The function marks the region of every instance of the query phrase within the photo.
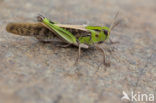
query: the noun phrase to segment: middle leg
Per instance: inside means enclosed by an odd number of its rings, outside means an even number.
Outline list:
[[[96,48],[100,50],[101,50],[101,51],[103,54],[103,62],[105,66],[109,67],[110,65],[110,63],[107,63],[106,60],[105,53],[104,49],[97,45],[95,45]]]

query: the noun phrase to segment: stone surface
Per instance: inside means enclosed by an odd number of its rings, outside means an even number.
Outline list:
[[[156,38],[156,21],[156,0],[45,0],[0,0],[0,103],[114,103],[112,102],[121,103],[120,99],[122,95],[123,90],[129,94],[132,91],[143,93],[155,93],[156,91]],[[96,50],[89,50],[83,51],[82,56],[78,65],[73,65],[77,56],[77,48],[69,47],[71,48],[63,48],[57,47],[53,44],[44,44],[39,42],[34,38],[17,36],[6,32],[5,27],[8,22],[36,22],[35,18],[38,14],[42,14],[53,20],[61,23],[72,24],[104,25],[110,25],[117,10],[121,12],[117,19],[121,19],[121,23],[111,32],[111,37],[114,41],[118,41],[121,43],[114,45],[102,44],[103,47],[107,48],[115,48],[115,51],[111,55],[107,50],[107,58],[111,63],[111,67],[99,66],[102,61],[102,57],[100,52]]]

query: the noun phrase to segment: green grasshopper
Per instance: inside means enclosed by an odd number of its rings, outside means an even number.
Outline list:
[[[6,28],[7,31],[11,33],[23,36],[32,36],[36,37],[39,41],[46,42],[57,41],[67,43],[67,45],[63,45],[63,47],[68,47],[66,46],[72,45],[76,46],[79,48],[77,61],[78,61],[81,53],[81,48],[83,48],[87,49],[93,47],[95,47],[99,49],[103,52],[103,57],[104,63],[105,65],[109,65],[105,60],[105,54],[104,50],[100,47],[99,48],[98,44],[103,42],[110,38],[109,37],[111,31],[117,24],[114,23],[115,19],[112,23],[110,28],[106,27],[94,26],[74,25],[70,25],[60,24],[55,23],[44,17],[40,15],[40,16],[37,17],[38,21],[41,21],[37,23],[9,23]],[[115,18],[118,16],[116,14],[116,16]]]
[[[114,22],[112,24],[110,28],[109,28],[105,26],[102,27],[98,26],[79,26],[79,28],[75,28],[74,26],[65,25],[62,27],[53,22],[46,18],[41,15],[37,17],[39,22],[41,22],[51,30],[55,33],[56,36],[59,36],[57,37],[61,39],[68,44],[67,45],[67,46],[72,45],[77,46],[79,48],[78,52],[78,56],[77,61],[79,60],[81,53],[81,48],[83,48],[87,49],[91,47],[95,47],[99,49],[103,52],[103,60],[105,65],[108,66],[111,64],[107,63],[106,64],[105,55],[104,49],[97,45],[100,43],[102,43],[108,39],[109,39],[109,36],[112,29],[113,28],[115,27]],[[78,36],[69,31],[73,31],[73,30],[76,32],[73,32],[77,34],[77,31],[80,35]],[[80,32],[82,33],[79,33]]]

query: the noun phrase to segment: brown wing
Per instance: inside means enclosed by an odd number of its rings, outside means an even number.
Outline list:
[[[57,40],[59,39],[55,36],[57,35],[54,35],[54,32],[50,30],[45,26],[41,23],[10,23],[6,26],[6,30],[11,33],[18,35],[25,36],[31,36],[35,37],[41,41],[48,41]]]
[[[19,35],[26,36],[32,36],[40,34],[40,32],[51,33],[53,32],[49,31],[50,30],[45,27],[45,26],[40,23],[9,23],[8,25],[7,23],[6,29],[8,32]]]
[[[56,25],[63,28],[68,28],[80,30],[84,31],[88,31],[86,30],[84,25],[75,25],[63,24],[54,24]]]
[[[69,31],[74,35],[77,37],[84,36],[90,34],[90,33],[87,29],[86,30],[84,25],[74,25],[60,24],[54,24],[65,29]]]

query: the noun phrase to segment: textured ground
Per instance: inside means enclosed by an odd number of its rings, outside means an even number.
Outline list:
[[[147,93],[155,93],[156,91],[156,38],[156,0],[45,0],[0,0],[0,103],[112,103],[114,102],[119,103],[124,89],[129,95],[132,90],[136,92]],[[110,47],[116,48],[112,54],[107,53],[107,58],[111,63],[111,67],[99,66],[102,60],[101,52],[94,50],[88,50],[83,52],[79,64],[75,66],[74,64],[77,54],[77,48],[63,48],[57,47],[53,44],[44,44],[39,42],[34,38],[17,36],[6,32],[5,27],[8,22],[36,22],[35,18],[38,14],[42,14],[53,20],[61,23],[72,24],[104,25],[111,24],[113,17],[118,9],[120,12],[118,19],[121,19],[121,23],[111,34],[111,38],[115,41],[120,41],[120,43]],[[107,47],[110,45],[103,45],[100,46]]]

